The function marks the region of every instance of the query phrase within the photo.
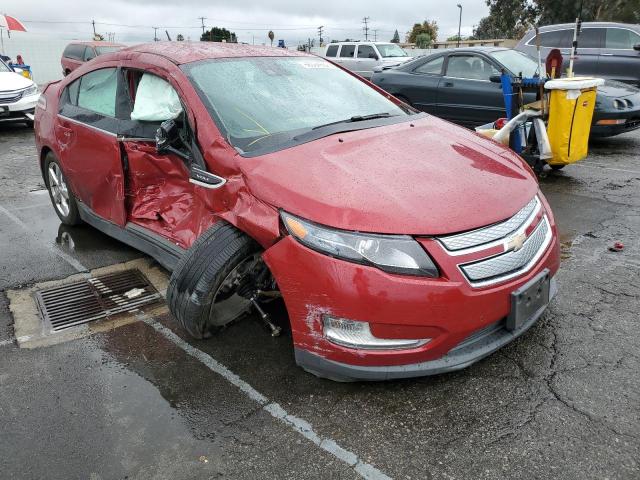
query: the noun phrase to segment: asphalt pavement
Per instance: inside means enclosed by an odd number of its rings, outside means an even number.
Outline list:
[[[295,366],[290,336],[270,337],[255,318],[248,317],[207,341],[192,341],[168,314],[143,319],[115,329],[57,345],[29,350],[16,347],[6,291],[141,257],[138,252],[86,226],[70,228],[60,225],[43,188],[30,129],[0,124],[0,477],[4,479],[130,479],[289,478],[600,479],[640,479],[640,356],[638,352],[640,276],[640,131],[593,143],[589,159],[540,179],[541,187],[553,207],[561,232],[563,264],[558,275],[560,291],[544,318],[519,340],[464,371],[432,377],[381,383],[340,384],[313,377]],[[626,246],[620,253],[608,250],[618,240]]]

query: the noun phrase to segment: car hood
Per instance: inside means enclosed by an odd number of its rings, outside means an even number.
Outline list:
[[[539,189],[531,169],[513,152],[472,132],[431,116],[426,116],[410,122],[338,134],[267,155],[251,158],[239,158],[239,164],[248,186],[256,197],[276,207],[321,224],[354,231],[400,234],[434,235],[464,231],[491,224],[509,218],[524,206]]]
[[[604,85],[598,87],[597,91],[598,95],[606,97],[618,98],[622,98],[640,93],[640,89],[632,85],[617,81],[611,80],[605,80]]]
[[[13,72],[0,72],[0,91],[9,91],[23,89],[33,85],[33,81],[17,73]]]

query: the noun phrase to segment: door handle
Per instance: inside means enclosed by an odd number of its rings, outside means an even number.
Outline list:
[[[454,87],[454,83],[452,82],[445,82],[444,85],[444,87],[451,88],[449,87]]]
[[[603,53],[600,55],[605,56],[612,56],[615,54],[609,53]]]

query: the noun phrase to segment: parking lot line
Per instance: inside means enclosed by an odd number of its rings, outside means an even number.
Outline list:
[[[640,171],[616,168],[592,162],[588,164],[581,163],[577,163],[576,166],[590,168],[595,168],[605,170],[616,171],[620,172],[633,174],[640,175]]]
[[[390,480],[390,477],[383,473],[372,465],[362,461],[356,454],[342,447],[331,438],[322,437],[316,432],[311,424],[302,418],[289,414],[277,402],[272,402],[233,372],[209,355],[189,344],[168,328],[144,314],[138,314],[137,318],[150,326],[189,355],[197,359],[211,370],[224,378],[243,392],[250,398],[260,405],[264,411],[285,424],[320,448],[353,468],[355,472],[363,478],[373,480]]]
[[[46,248],[67,263],[72,267],[79,272],[85,272],[89,270],[77,260],[71,256],[61,251],[54,246],[47,243],[42,242],[46,247]],[[0,212],[4,213],[8,218],[27,232],[32,231],[29,227],[16,216],[8,210],[2,206],[0,206]]]

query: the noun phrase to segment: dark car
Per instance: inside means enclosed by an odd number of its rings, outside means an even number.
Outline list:
[[[578,57],[574,63],[574,72],[579,75],[588,75],[630,83],[640,87],[640,25],[602,22],[584,22],[582,26],[580,35],[578,39]],[[558,24],[540,28],[539,40],[543,61],[549,53],[554,48],[560,49],[563,55],[563,72],[568,68],[575,24]],[[535,30],[530,30],[520,41],[515,48],[520,51],[537,58]]]
[[[66,76],[84,63],[100,55],[117,51],[126,47],[122,44],[112,43],[101,41],[95,41],[93,42],[75,42],[68,44],[64,51],[61,59],[61,63],[64,76]]]
[[[538,69],[537,63],[530,57],[516,50],[496,47],[477,47],[475,48],[453,49],[416,59],[401,66],[374,73],[371,81],[395,96],[419,109],[464,126],[471,128],[491,122],[506,115],[504,100],[500,83],[491,82],[491,76],[500,75],[502,69],[514,75],[522,73],[525,77],[535,76]],[[592,137],[607,137],[633,130],[640,127],[640,90],[630,85],[614,81],[606,81],[605,85],[599,88],[591,133]],[[525,94],[525,102],[535,102],[535,94]]]

